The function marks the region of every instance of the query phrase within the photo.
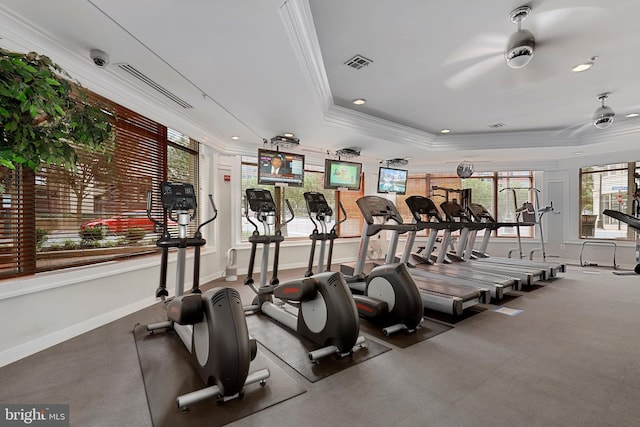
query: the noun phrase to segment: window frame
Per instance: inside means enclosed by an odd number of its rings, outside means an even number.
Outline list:
[[[577,233],[578,239],[586,241],[590,240],[623,241],[636,242],[636,232],[626,224],[602,214],[603,209],[615,209],[615,204],[612,199],[615,194],[619,211],[631,215],[634,202],[634,194],[638,193],[639,178],[635,179],[634,174],[640,173],[640,160],[632,162],[618,162],[607,164],[593,165],[581,167],[578,172],[578,186],[579,190],[578,202]],[[594,177],[600,175],[598,190],[598,200],[594,199],[596,179],[591,180],[591,197],[594,198],[591,202],[591,208],[587,209],[584,197],[586,177]],[[625,187],[617,190],[612,187],[611,192],[602,191],[603,178],[612,182],[621,171],[626,175]],[[606,236],[606,225],[615,227],[617,225],[619,231],[625,231],[616,235],[615,230],[608,236]],[[605,233],[596,233],[600,229],[604,229]]]

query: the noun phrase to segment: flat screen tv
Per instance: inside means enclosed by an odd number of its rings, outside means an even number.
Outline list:
[[[263,149],[258,149],[258,183],[268,185],[285,184],[288,186],[302,187],[304,180],[304,166],[305,156],[301,154],[289,153]]]
[[[385,167],[379,167],[378,186],[377,193],[394,193],[404,195],[406,192],[407,177],[408,171],[404,170]]]
[[[324,188],[338,190],[336,189],[360,190],[362,171],[362,163],[343,161],[332,159],[325,159],[324,182]]]

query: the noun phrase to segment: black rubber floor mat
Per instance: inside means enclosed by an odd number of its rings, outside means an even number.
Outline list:
[[[202,382],[191,362],[190,355],[177,335],[174,331],[158,332],[151,335],[146,331],[146,326],[137,325],[133,331],[144,381],[150,413],[154,426],[190,426],[221,426],[254,413],[305,392],[306,390],[264,354],[264,349],[259,346],[257,356],[250,364],[250,373],[265,368],[269,369],[270,375],[264,386],[255,383],[244,387],[245,395],[240,399],[234,399],[219,405],[213,399],[192,405],[187,413],[183,413],[175,403],[177,396],[203,388]]]
[[[370,335],[379,340],[381,340],[401,348],[405,348],[428,339],[452,329],[453,326],[425,318],[420,326],[416,331],[411,333],[399,332],[388,337],[385,336],[382,331],[382,325],[378,325],[361,319],[360,326],[361,332]]]
[[[318,349],[317,345],[274,321],[265,315],[257,313],[247,316],[247,324],[251,335],[274,354],[301,375],[311,382],[315,382],[390,350],[390,348],[371,340],[365,341],[364,347],[354,351],[352,355],[340,358],[332,355],[324,358],[315,363],[309,360],[308,352]]]

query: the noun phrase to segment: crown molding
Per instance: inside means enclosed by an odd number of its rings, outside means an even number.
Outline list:
[[[283,3],[279,10],[281,18],[285,28],[285,32],[289,39],[296,57],[302,67],[306,79],[312,86],[315,100],[325,114],[329,107],[333,105],[333,99],[320,48],[308,0],[288,0]]]

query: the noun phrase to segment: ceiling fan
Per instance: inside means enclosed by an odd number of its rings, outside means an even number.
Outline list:
[[[478,78],[506,64],[505,70],[526,68],[531,63],[535,53],[540,49],[546,49],[550,44],[557,45],[563,41],[561,35],[554,34],[553,28],[562,28],[565,38],[570,32],[566,30],[568,22],[576,23],[578,14],[596,16],[600,8],[592,7],[578,7],[558,9],[534,13],[531,5],[523,5],[509,12],[509,20],[517,26],[517,30],[510,35],[491,33],[479,34],[456,49],[446,58],[444,65],[447,66],[472,60],[478,60],[445,80],[445,85],[453,89],[462,89]],[[547,65],[549,61],[532,61],[536,66],[536,77],[541,78],[541,68]],[[522,28],[523,23],[527,18],[531,20],[531,26],[539,33],[537,37],[530,30]],[[532,78],[531,72],[527,77]]]
[[[567,128],[553,134],[565,134],[569,137],[573,137],[590,129],[596,128],[602,130],[606,129],[612,126],[614,122],[622,122],[640,116],[635,110],[640,106],[635,106],[626,111],[630,111],[626,114],[617,115],[610,106],[605,105],[605,101],[607,101],[612,93],[606,92],[596,96],[596,100],[600,102],[600,106],[594,111],[589,120],[578,125]]]
[[[608,93],[604,93],[597,96],[597,100],[601,101],[601,106],[597,108],[593,115],[592,122],[595,127],[599,129],[605,129],[611,126],[614,122],[615,114],[611,107],[605,106],[605,102],[608,98],[610,94]]]
[[[507,65],[511,68],[516,69],[524,67],[530,62],[533,57],[535,49],[535,39],[532,33],[528,30],[521,28],[521,24],[528,16],[531,11],[530,6],[521,6],[510,13],[510,20],[517,25],[518,30],[509,37],[504,54]]]

